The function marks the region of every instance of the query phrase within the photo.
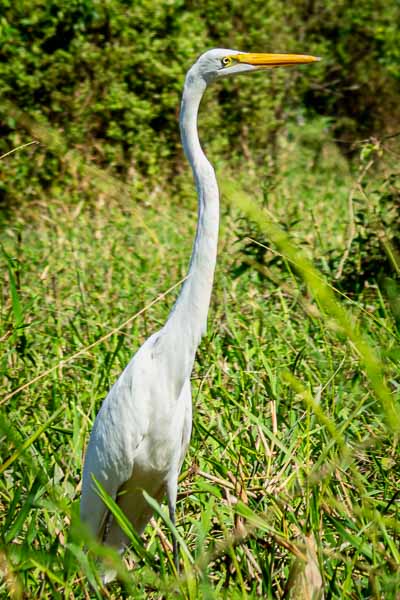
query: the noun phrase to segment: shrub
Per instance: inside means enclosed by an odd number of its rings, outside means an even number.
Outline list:
[[[307,52],[324,56],[323,62],[305,70],[276,70],[269,75],[223,82],[207,99],[207,110],[201,118],[202,137],[209,150],[220,157],[229,156],[230,161],[243,154],[263,165],[267,154],[274,152],[278,132],[291,116],[299,118],[305,109],[334,117],[333,126],[342,139],[349,141],[360,135],[391,128],[399,119],[398,87],[399,33],[397,28],[399,9],[397,2],[363,0],[356,5],[348,0],[326,2],[298,0],[283,8],[277,1],[247,3],[241,0],[231,3],[211,0],[199,6],[179,0],[167,3],[144,0],[132,3],[115,0],[105,3],[94,0],[38,0],[15,2],[4,0],[0,29],[0,84],[2,89],[0,154],[28,139],[29,119],[51,128],[61,134],[66,149],[75,148],[88,160],[109,168],[129,183],[140,175],[156,177],[165,170],[176,171],[182,159],[177,124],[179,101],[184,74],[197,54],[212,46],[235,47],[248,50]],[[7,204],[34,197],[59,180],[68,183],[65,157],[46,146],[31,153],[19,153],[2,165],[5,174],[2,192]]]

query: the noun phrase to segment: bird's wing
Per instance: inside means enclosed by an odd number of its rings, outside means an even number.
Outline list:
[[[109,496],[115,499],[118,491],[125,482],[129,480],[132,473],[135,456],[139,450],[147,426],[145,422],[146,416],[140,408],[143,401],[141,393],[141,374],[147,373],[149,369],[147,365],[149,353],[146,348],[151,337],[134,357],[109,392],[101,407],[94,424],[86,452],[82,484],[82,491],[80,509],[82,521],[87,524],[94,536],[100,537],[103,530],[107,513],[106,507],[100,499],[94,486],[93,477],[100,483]]]

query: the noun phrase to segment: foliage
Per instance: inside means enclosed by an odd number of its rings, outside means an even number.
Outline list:
[[[280,226],[287,232],[295,233],[297,229],[306,227],[303,202],[291,203],[291,198],[296,194],[298,198],[310,193],[319,193],[326,203],[337,202],[339,195],[347,194],[347,211],[338,213],[337,231],[332,233],[332,240],[326,235],[323,253],[315,257],[317,264],[339,290],[355,298],[364,294],[367,300],[370,287],[378,285],[394,311],[394,315],[398,314],[397,304],[394,300],[400,285],[400,238],[398,224],[400,201],[399,177],[397,163],[399,136],[392,136],[386,140],[373,139],[364,141],[358,147],[359,157],[353,161],[351,172],[342,159],[341,167],[337,150],[333,147],[325,122],[314,120],[297,128],[290,128],[290,137],[278,139],[283,168],[266,176],[262,185],[263,203],[279,220]],[[274,269],[284,267],[285,262],[281,255],[271,250],[271,240],[263,236],[258,229],[244,218],[239,224],[236,232],[242,243],[232,273],[235,278],[247,270],[256,270],[259,278],[275,280],[273,276]],[[314,174],[308,182],[300,172],[307,168]],[[314,226],[319,206],[312,207],[311,220]],[[301,241],[306,250],[314,243],[312,239],[306,239]],[[255,181],[245,182],[245,189],[254,189]],[[338,244],[337,235],[340,227],[343,234],[342,244]],[[296,146],[301,148],[301,155],[292,155]],[[299,183],[287,186],[290,179]],[[349,174],[354,172],[352,184]],[[280,209],[281,203],[286,210]]]
[[[364,177],[366,167],[371,167],[375,159],[380,159],[375,155],[378,148],[381,155],[383,151],[376,142],[372,147],[373,159],[371,159],[370,150],[365,158],[366,143],[363,147],[361,154],[361,165],[362,179],[358,184],[354,194],[349,197],[351,216],[348,235],[347,249],[339,264],[336,276],[341,289],[354,294],[361,293],[366,286],[379,282],[385,291],[389,280],[384,284],[385,278],[397,279],[400,284],[400,235],[398,225],[398,218],[400,207],[400,189],[398,176],[395,170],[384,169],[382,173],[371,181],[366,181]],[[331,266],[337,265],[337,256],[331,256]]]
[[[356,180],[328,141],[312,170],[301,162],[315,160],[298,141],[306,131],[294,132],[281,152],[291,155],[279,185],[265,189],[264,208],[281,221],[285,213],[292,222],[291,241],[277,232],[260,210],[235,198],[247,197],[237,174],[237,189],[223,195],[223,208],[230,197],[231,207],[223,209],[218,268],[207,337],[200,348],[193,378],[194,430],[179,489],[177,530],[185,545],[181,550],[182,572],[177,579],[168,545],[171,533],[164,508],[156,508],[157,517],[142,541],[132,533],[133,550],[128,555],[129,573],[111,552],[122,582],[111,585],[110,597],[278,598],[298,588],[296,573],[314,565],[329,598],[394,597],[399,587],[398,518],[398,478],[400,461],[395,418],[388,419],[388,410],[397,414],[399,329],[377,286],[372,287],[367,301],[345,297],[339,305],[302,256],[319,260],[329,249],[343,250],[349,194]],[[3,289],[0,326],[1,376],[6,398],[2,397],[0,489],[2,501],[0,561],[5,578],[0,584],[0,593],[14,597],[86,598],[90,581],[93,597],[101,597],[95,556],[104,556],[105,550],[89,541],[76,516],[83,453],[96,411],[110,385],[143,340],[163,322],[174,298],[170,294],[120,329],[119,325],[185,274],[194,230],[195,201],[159,190],[145,204],[133,205],[129,196],[115,196],[110,192],[97,204],[66,205],[62,198],[19,209],[3,236],[2,268],[8,271],[8,288]],[[260,279],[253,267],[234,279],[229,276],[237,261],[239,204],[270,240],[269,251],[281,255],[281,264],[269,266],[269,278]],[[26,341],[24,354],[17,350],[21,322]],[[293,272],[303,273],[308,288]],[[86,540],[92,552],[82,551]]]
[[[351,142],[355,137],[392,129],[399,120],[398,106],[399,6],[395,1],[330,2],[298,0],[284,7],[274,0],[249,4],[240,0],[227,3],[211,0],[200,5],[176,0],[172,2],[135,2],[88,0],[13,1],[3,0],[0,27],[1,138],[0,149],[3,153],[38,134],[43,146],[16,155],[2,167],[3,175],[0,189],[5,205],[12,206],[17,201],[37,201],[45,191],[52,194],[80,176],[71,170],[66,155],[72,148],[84,153],[88,162],[106,167],[129,183],[137,182],[141,175],[151,175],[154,180],[180,168],[182,158],[177,128],[178,105],[184,74],[196,55],[210,46],[236,47],[251,50],[299,51],[320,54],[325,59],[311,69],[278,70],[265,77],[224,82],[207,99],[207,109],[202,116],[202,139],[212,153],[232,159],[244,155],[262,165],[275,158],[277,135],[289,117],[300,119],[306,110],[335,117],[332,123],[341,139]],[[66,152],[55,152],[35,129],[31,123],[48,124],[62,135]],[[79,189],[79,197],[91,198],[88,190]]]

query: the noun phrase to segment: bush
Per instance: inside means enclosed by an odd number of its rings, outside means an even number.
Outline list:
[[[323,55],[325,61],[306,69],[272,71],[271,75],[223,82],[206,100],[208,109],[201,118],[202,137],[209,150],[220,157],[229,156],[231,161],[244,153],[260,164],[265,163],[266,154],[274,151],[277,134],[289,117],[300,117],[304,109],[334,116],[333,126],[342,139],[350,142],[357,136],[391,128],[399,119],[398,87],[399,33],[397,28],[399,8],[396,2],[362,0],[356,6],[348,0],[326,2],[297,0],[284,8],[277,1],[248,3],[241,0],[231,3],[211,0],[198,7],[195,3],[142,1],[131,3],[115,0],[105,3],[92,0],[11,2],[4,0],[0,26],[0,83],[4,98],[1,107],[1,153],[29,139],[30,119],[52,128],[62,136],[66,149],[75,148],[88,160],[109,168],[129,183],[140,175],[156,177],[167,169],[176,171],[182,160],[177,124],[179,101],[185,71],[200,52],[215,45],[252,50],[304,52]],[[32,154],[17,154],[3,166],[5,173],[3,195],[8,205],[40,194],[59,179],[65,184],[68,180],[63,155],[46,145]]]

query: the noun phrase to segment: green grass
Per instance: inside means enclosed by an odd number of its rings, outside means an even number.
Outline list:
[[[236,173],[234,181],[223,173],[222,218],[218,264],[207,337],[202,341],[193,375],[194,422],[192,439],[180,481],[176,527],[184,543],[181,548],[181,574],[177,579],[169,550],[170,530],[165,508],[156,507],[155,527],[149,526],[142,542],[132,534],[134,551],[125,558],[130,571],[117,564],[122,580],[109,586],[109,597],[158,598],[281,598],[291,581],[293,598],[303,598],[296,572],[306,565],[321,575],[326,598],[396,598],[400,588],[398,404],[399,379],[398,358],[399,335],[395,319],[376,282],[360,297],[335,296],[329,284],[337,285],[326,261],[334,252],[342,256],[346,243],[348,194],[355,179],[331,143],[326,142],[317,157],[296,139],[283,149],[279,178],[259,186],[255,175]],[[106,187],[100,194],[87,171],[79,183],[83,197],[96,193],[97,202],[68,202],[79,194],[71,187],[44,195],[37,203],[18,209],[1,234],[3,250],[0,260],[7,279],[1,295],[0,361],[4,395],[1,401],[0,530],[0,596],[18,598],[100,598],[95,557],[105,553],[96,544],[88,555],[82,550],[86,537],[76,518],[83,455],[94,417],[107,390],[142,342],[163,323],[177,294],[177,287],[121,328],[124,323],[185,276],[195,228],[196,203],[189,181],[176,192],[155,190],[140,204],[125,194],[116,198]],[[267,261],[260,263],[242,252],[249,234],[268,247]],[[322,265],[328,286],[309,261]],[[291,231],[283,236],[277,222]],[[248,268],[237,270],[245,258]]]

